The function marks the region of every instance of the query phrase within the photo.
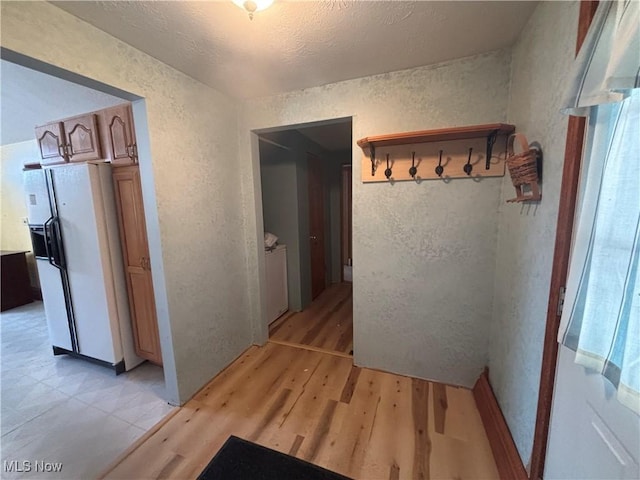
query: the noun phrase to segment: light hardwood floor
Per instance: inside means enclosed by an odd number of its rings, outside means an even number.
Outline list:
[[[352,355],[353,343],[353,316],[352,283],[340,283],[331,285],[315,299],[307,309],[301,312],[293,312],[287,313],[270,325],[269,332],[270,340],[286,344],[306,345],[321,350],[339,352],[348,355]]]
[[[232,434],[308,461],[356,479],[498,478],[496,467],[471,391],[354,366],[350,358],[277,344],[269,343],[263,347],[252,347],[212,381],[163,425],[151,433],[106,473],[106,478],[196,478],[228,437]]]

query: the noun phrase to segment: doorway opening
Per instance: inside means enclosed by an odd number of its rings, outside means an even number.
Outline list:
[[[265,239],[265,270],[266,320],[268,324],[269,341],[348,356],[353,356],[353,325],[351,227],[351,198],[352,120],[348,118],[315,124],[291,126],[259,134],[260,171]]]
[[[135,115],[138,145],[145,145],[140,157],[143,171],[149,167],[144,99],[2,49],[2,180],[0,184],[3,208],[1,248],[26,254],[24,288],[32,294],[22,305],[15,305],[0,314],[2,341],[3,458],[55,458],[63,463],[68,477],[95,476],[136,439],[173,409],[166,401],[167,389],[160,357],[153,364],[145,361],[134,343],[140,336],[128,319],[151,305],[131,305],[132,292],[124,276],[131,273],[120,257],[122,224],[130,219],[117,210],[133,211],[142,218],[142,198],[127,196],[140,204],[117,200],[132,192],[124,187],[128,179],[113,179],[117,143],[104,141],[133,128],[129,121]],[[63,449],[57,443],[34,441],[24,447],[28,432],[37,432],[39,437],[63,436],[67,440]],[[145,279],[149,281],[152,273],[149,258],[145,257]],[[61,142],[44,145],[45,140],[54,138],[57,127]],[[100,130],[104,125],[115,127],[109,138]],[[155,206],[155,200],[145,198],[147,210]],[[107,112],[116,121],[101,124]],[[130,144],[129,155],[137,157],[137,151]],[[75,142],[82,142],[82,147],[72,151]]]

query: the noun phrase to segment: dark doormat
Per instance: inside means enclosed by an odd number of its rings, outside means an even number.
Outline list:
[[[349,478],[296,458],[233,436],[230,436],[218,452],[199,476],[197,480],[350,480]]]

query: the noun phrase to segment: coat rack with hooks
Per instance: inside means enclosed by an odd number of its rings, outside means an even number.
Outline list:
[[[505,172],[506,144],[508,136],[515,131],[515,126],[501,123],[394,134],[363,138],[357,142],[364,152],[362,163],[362,181],[366,183],[371,182],[418,181],[429,179],[440,179],[445,181],[455,178],[472,178],[477,180],[483,177],[493,177],[504,176]],[[497,150],[496,145],[505,147]]]

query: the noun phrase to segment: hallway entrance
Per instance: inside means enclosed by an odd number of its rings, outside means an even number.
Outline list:
[[[269,336],[271,342],[287,345],[294,345],[313,350],[330,352],[349,356],[353,355],[353,332],[352,283],[338,283],[332,285],[322,292],[311,304],[308,308],[301,312],[290,312],[270,325]]]

